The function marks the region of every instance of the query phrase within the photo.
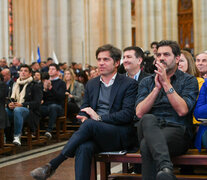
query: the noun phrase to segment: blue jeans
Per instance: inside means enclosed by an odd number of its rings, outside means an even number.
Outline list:
[[[49,116],[48,128],[47,131],[50,132],[52,131],[55,125],[57,117],[58,117],[64,114],[62,106],[57,104],[51,104],[49,105],[41,105],[40,110],[42,118],[45,118],[43,117]]]
[[[203,147],[207,149],[207,130],[206,130],[203,135],[202,137],[202,141]]]
[[[22,132],[23,124],[25,120],[29,114],[29,109],[25,107],[17,107],[13,109],[13,110],[6,108],[6,110],[10,120],[10,122],[14,121],[14,136],[20,136]]]

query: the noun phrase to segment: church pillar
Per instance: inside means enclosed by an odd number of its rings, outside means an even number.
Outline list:
[[[9,24],[8,23],[8,0],[4,1],[0,1],[0,27],[1,25],[0,32],[0,37],[1,41],[0,46],[0,58],[5,57],[7,58],[7,62],[8,62],[9,50],[9,45],[8,38],[9,40],[8,33],[9,29],[8,28]]]

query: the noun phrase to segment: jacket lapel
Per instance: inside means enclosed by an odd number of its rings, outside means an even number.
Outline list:
[[[96,80],[94,83],[93,88],[94,88],[92,92],[93,92],[92,98],[93,96],[92,104],[92,108],[95,109],[96,109],[97,104],[99,95],[100,87],[100,75],[98,79],[97,77]]]
[[[120,79],[122,79],[121,74],[120,76],[117,72],[117,75],[113,84],[112,87],[110,95],[110,101],[109,108],[110,110],[112,106],[115,98],[117,94],[117,92],[121,84],[122,80]]]

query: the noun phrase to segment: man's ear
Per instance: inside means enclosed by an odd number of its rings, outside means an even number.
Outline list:
[[[176,64],[178,64],[180,59],[180,56],[176,56],[175,58],[176,60]]]
[[[138,59],[138,63],[140,66],[143,60],[143,58],[139,57]]]

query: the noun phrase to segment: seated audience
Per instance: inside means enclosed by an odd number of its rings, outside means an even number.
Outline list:
[[[17,145],[21,145],[21,137],[23,125],[25,121],[27,121],[29,126],[30,126],[32,132],[35,132],[35,130],[39,122],[40,115],[39,110],[40,103],[42,98],[42,93],[41,89],[37,83],[33,81],[32,75],[32,71],[30,67],[25,64],[20,66],[20,70],[19,77],[13,87],[12,93],[10,98],[10,102],[8,105],[7,111],[10,121],[10,122],[14,122],[14,138],[13,143]]]
[[[139,83],[142,79],[148,75],[147,73],[141,70],[141,65],[144,58],[144,54],[141,48],[133,46],[129,46],[131,47],[127,47],[122,51],[124,52],[123,59],[123,64],[126,71],[126,76],[130,76],[129,77],[134,79]]]
[[[8,104],[9,99],[12,93],[12,90],[14,82],[12,78],[11,80],[11,74],[9,69],[7,68],[6,68],[2,70],[1,73],[2,74],[4,78],[4,82],[6,83],[6,104]],[[4,133],[5,131],[6,140],[9,144],[10,143],[13,141],[13,123],[11,122],[9,127],[5,128],[5,129]]]
[[[177,179],[173,173],[173,166],[170,156],[177,156],[185,153],[188,149],[191,143],[192,134],[192,121],[189,119],[192,118],[192,111],[194,107],[198,93],[198,84],[196,78],[177,69],[177,65],[180,58],[180,48],[176,41],[172,41],[164,40],[159,42],[158,47],[156,65],[157,69],[154,74],[143,79],[139,85],[136,105],[136,114],[138,118],[141,118],[137,129],[140,145],[140,150],[142,157],[142,179],[151,180],[172,180]]]
[[[135,114],[134,110],[134,106],[137,90],[137,86],[136,81],[123,75],[117,74],[117,69],[119,65],[121,57],[121,51],[111,45],[105,45],[98,48],[96,52],[96,56],[98,63],[98,67],[101,75],[89,81],[86,86],[84,98],[80,113],[77,117],[83,122],[78,131],[74,133],[59,155],[44,166],[36,169],[31,172],[32,177],[35,179],[46,179],[53,175],[58,166],[69,157],[75,157],[75,180],[90,180],[91,166],[92,159],[95,153],[106,151],[114,151],[127,150],[131,148],[135,142],[134,141],[135,134],[133,132],[133,118]]]
[[[158,42],[157,41],[153,41],[150,45],[152,53],[154,57],[155,58],[156,58],[157,50]]]
[[[0,71],[1,71],[6,68],[8,68],[7,63],[7,61],[5,57],[4,57],[0,59]]]
[[[45,65],[45,66],[42,67],[41,72],[48,72],[49,70],[49,65],[53,63],[53,60],[50,56],[49,58],[48,56],[47,61]]]
[[[180,57],[178,69],[184,72],[185,73],[191,74],[192,75],[196,77],[198,82],[199,88],[200,91],[202,84],[203,86],[204,80],[204,79],[200,77],[199,76],[199,72],[195,64],[195,62],[192,56],[188,51],[182,50],[181,51],[181,55]],[[195,118],[193,118],[193,122],[194,124],[198,123]]]
[[[21,66],[20,58],[14,57],[12,61],[12,66],[10,68],[11,76],[14,81],[16,81],[19,76],[20,64]]]
[[[7,88],[5,83],[4,83],[2,74],[0,72],[0,129],[4,129],[9,126],[8,118],[7,114],[5,110],[5,102],[7,94],[7,90],[6,90]]]
[[[75,81],[75,75],[72,69],[66,69],[64,73],[64,80],[66,84],[66,93],[69,97],[68,98],[68,111],[67,111],[69,119],[71,119],[73,123],[76,123],[76,116],[80,109],[80,105],[82,104],[83,95],[84,91],[84,87],[83,84],[79,83],[80,82]]]
[[[43,82],[43,104],[41,104],[40,110],[42,118],[49,116],[48,128],[47,129],[45,135],[47,137],[50,139],[52,138],[52,134],[51,133],[55,125],[57,117],[62,116],[64,113],[64,104],[66,87],[65,82],[59,78],[59,68],[57,64],[53,63],[49,65],[49,79],[44,79]]]
[[[200,73],[200,77],[205,78],[203,79],[207,78],[207,53],[203,52],[199,54],[196,56],[196,66],[198,69]]]
[[[197,102],[194,112],[194,115],[197,120],[200,118],[203,119],[207,119],[207,81],[205,78],[205,82],[204,82],[202,87],[201,88]],[[205,124],[200,124],[199,127],[197,134],[196,139],[195,145],[198,150],[201,151],[202,146],[207,149],[207,123]]]
[[[39,84],[41,84],[41,81],[42,77],[41,72],[37,71],[36,71],[33,76],[34,81],[35,81]]]
[[[84,88],[85,86],[88,81],[88,77],[85,71],[79,71],[78,75],[77,73],[78,81],[84,85]]]

